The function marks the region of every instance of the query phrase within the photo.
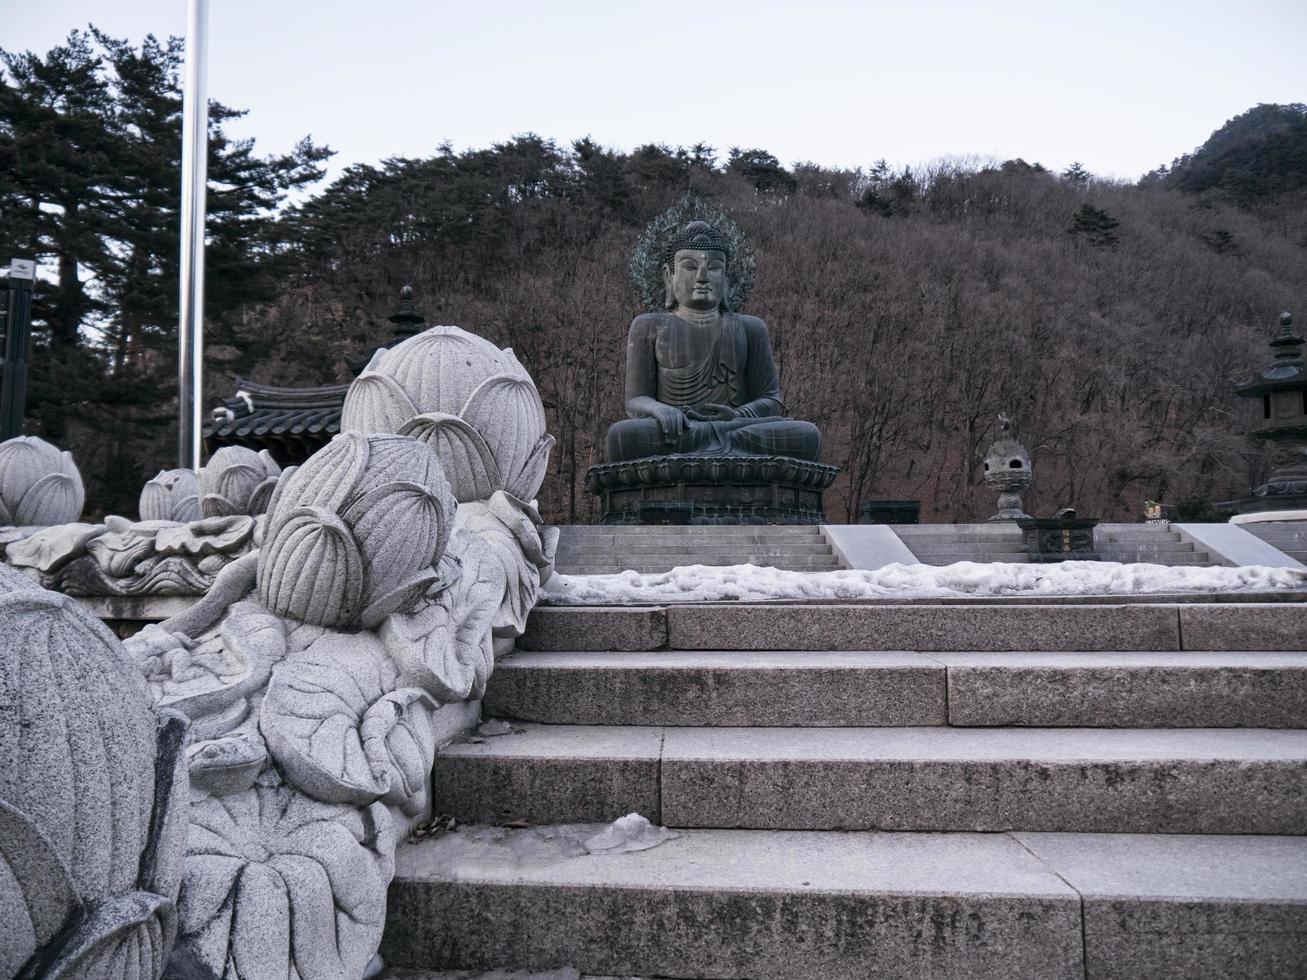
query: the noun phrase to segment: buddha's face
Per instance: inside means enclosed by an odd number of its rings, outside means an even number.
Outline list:
[[[707,311],[723,307],[728,287],[726,255],[720,251],[684,249],[676,251],[671,267],[664,267],[664,280],[677,307],[684,307],[692,310]]]

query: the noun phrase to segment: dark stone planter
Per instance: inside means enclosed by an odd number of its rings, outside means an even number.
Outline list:
[[[1093,530],[1097,523],[1098,519],[1038,519],[1028,518],[1015,521],[1022,530],[1025,547],[1031,562],[1045,563],[1072,560],[1100,560],[1095,552]]]
[[[731,455],[671,455],[593,466],[586,472],[586,490],[601,497],[601,523],[619,525],[652,524],[821,524],[824,520],[822,494],[838,474],[838,467],[784,457]]]

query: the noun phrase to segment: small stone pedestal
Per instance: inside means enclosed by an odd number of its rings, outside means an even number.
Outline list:
[[[838,467],[785,457],[742,455],[670,455],[592,466],[586,474],[586,490],[601,497],[601,523],[612,525],[667,524],[717,525],[752,524],[821,524],[824,520],[822,494],[838,474]]]
[[[1093,531],[1098,519],[1065,519],[1061,518],[1041,519],[1026,518],[1015,521],[1022,530],[1025,547],[1031,562],[1046,563],[1073,560],[1087,561],[1101,560],[1095,552]]]

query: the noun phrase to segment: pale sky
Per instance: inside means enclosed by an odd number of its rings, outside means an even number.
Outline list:
[[[1197,146],[1227,119],[1261,102],[1307,102],[1307,0],[1026,2],[775,0],[631,3],[618,0],[427,2],[411,0],[211,0],[209,95],[250,115],[230,128],[266,153],[285,151],[304,133],[338,151],[330,175],[349,163],[430,154],[446,139],[458,149],[481,147],[530,131],[565,144],[583,135],[624,150],[648,142],[750,147],[768,149],[787,164],[806,159],[830,166],[866,166],[882,157],[899,166],[942,156],[1022,157],[1059,170],[1077,159],[1095,174],[1132,178]],[[0,48],[44,52],[87,22],[137,43],[146,34],[183,34],[186,0],[0,0]]]

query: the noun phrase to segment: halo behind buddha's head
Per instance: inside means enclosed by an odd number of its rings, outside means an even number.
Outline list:
[[[640,304],[647,310],[663,310],[665,293],[662,271],[680,249],[721,250],[726,256],[729,287],[724,305],[731,311],[739,311],[753,286],[755,263],[753,253],[743,232],[725,213],[703,201],[692,193],[687,193],[674,205],[647,225],[637,242],[630,266],[633,283]]]

